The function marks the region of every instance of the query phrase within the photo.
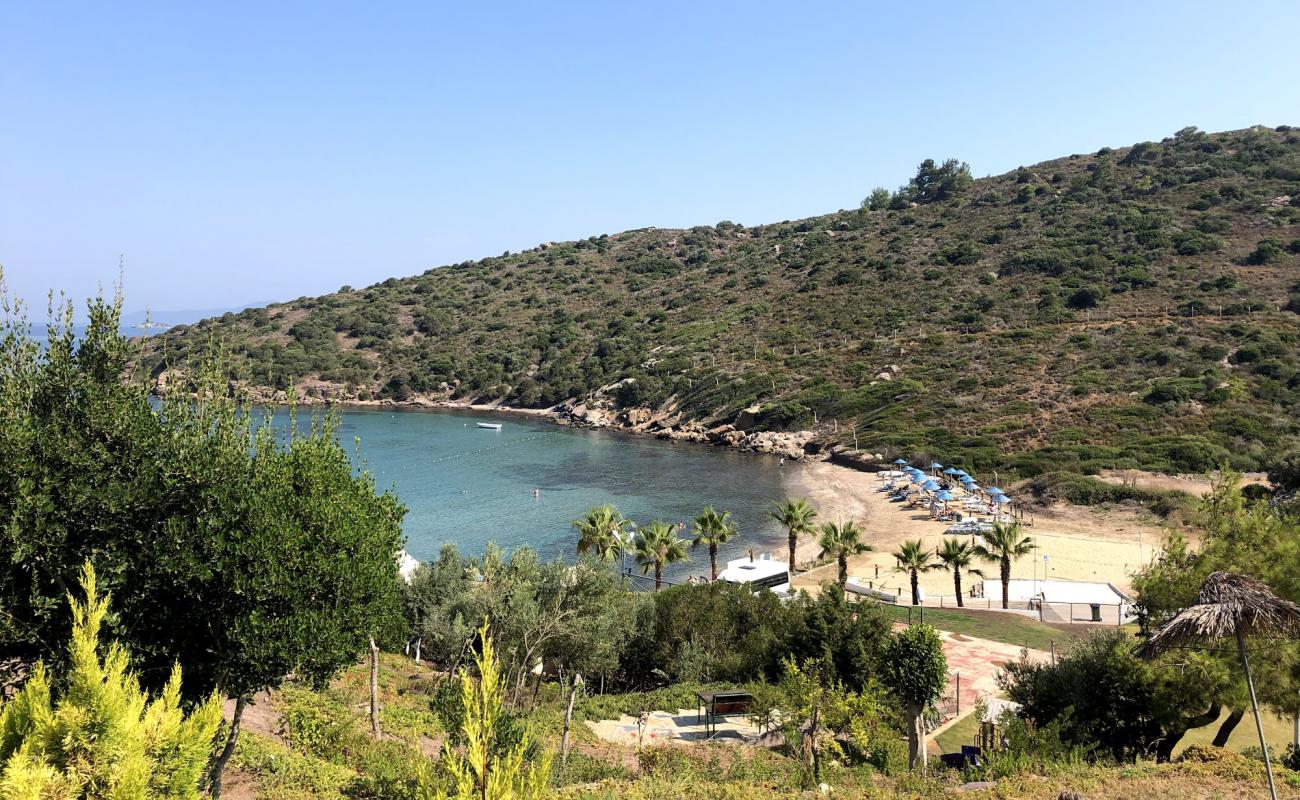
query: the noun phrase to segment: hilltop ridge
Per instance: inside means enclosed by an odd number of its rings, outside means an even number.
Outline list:
[[[1163,141],[1061,158],[972,182],[959,179],[935,191],[922,169],[904,192],[874,195],[862,208],[749,228],[729,222],[678,230],[643,228],[428,270],[420,275],[244,311],[173,329],[146,342],[140,367],[161,381],[218,341],[234,359],[233,373],[267,400],[283,400],[290,387],[305,401],[498,403],[527,408],[555,408],[580,421],[614,424],[681,438],[716,441],[807,430],[815,448],[836,443],[961,458],[973,467],[1004,466],[1027,476],[1049,469],[1140,468],[1198,472],[1226,462],[1258,470],[1300,441],[1295,415],[1300,361],[1300,131],[1284,126],[1208,134],[1190,127]]]

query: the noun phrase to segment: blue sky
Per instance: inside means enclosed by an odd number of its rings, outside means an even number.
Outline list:
[[[682,3],[39,3],[0,0],[0,257],[10,289],[40,307],[50,287],[83,296],[113,281],[124,258],[128,309],[214,308],[315,294],[533,245],[644,226],[686,226],[730,219],[750,225],[855,206],[874,185],[896,187],[927,157],[960,157],[980,176],[1053,157],[1163,137],[1188,124],[1215,130],[1300,122],[1300,84],[1293,69],[1300,3]]]

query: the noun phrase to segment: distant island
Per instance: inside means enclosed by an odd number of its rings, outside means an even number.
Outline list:
[[[238,377],[267,402],[285,400],[290,387],[306,402],[491,404],[546,410],[584,424],[605,424],[668,437],[736,444],[764,433],[780,452],[842,447],[945,455],[960,451],[968,464],[1032,475],[1048,470],[1147,469],[1196,473],[1228,462],[1240,469],[1262,469],[1300,443],[1297,415],[1300,375],[1300,131],[1280,125],[1213,134],[1188,127],[1161,141],[1070,156],[975,180],[960,161],[926,161],[898,191],[876,189],[856,208],[805,219],[749,227],[728,221],[681,230],[644,228],[428,270],[423,274],[178,325],[148,342],[139,368],[161,384],[217,340],[237,362]]]

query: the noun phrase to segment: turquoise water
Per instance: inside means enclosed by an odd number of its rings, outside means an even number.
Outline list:
[[[568,428],[520,415],[446,411],[343,410],[340,440],[350,451],[357,436],[360,454],[374,472],[380,488],[392,488],[409,509],[404,526],[410,553],[421,561],[435,556],[443,543],[454,542],[464,553],[479,554],[490,540],[509,549],[528,544],[545,557],[573,557],[577,537],[570,523],[592,506],[610,501],[638,524],[657,519],[687,523],[707,505],[732,511],[742,534],[723,554],[739,558],[751,546],[760,552],[781,547],[785,533],[765,515],[773,500],[784,498],[783,475],[778,459],[705,446],[661,441],[611,432]],[[693,551],[689,574],[708,573],[707,551]],[[477,421],[503,423],[500,431],[476,428]],[[679,568],[671,572],[679,579],[689,573]]]

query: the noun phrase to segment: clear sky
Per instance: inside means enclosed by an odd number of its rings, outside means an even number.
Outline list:
[[[127,309],[209,309],[320,293],[537,244],[645,226],[772,222],[852,207],[875,185],[898,186],[924,157],[960,157],[980,176],[1049,158],[1167,136],[1187,124],[1209,130],[1300,123],[1300,80],[1296,72],[1300,2],[1284,2],[622,3],[247,2],[70,3],[0,0],[0,256],[11,290],[40,306],[49,287],[83,296],[116,278],[119,255],[125,260]]]

